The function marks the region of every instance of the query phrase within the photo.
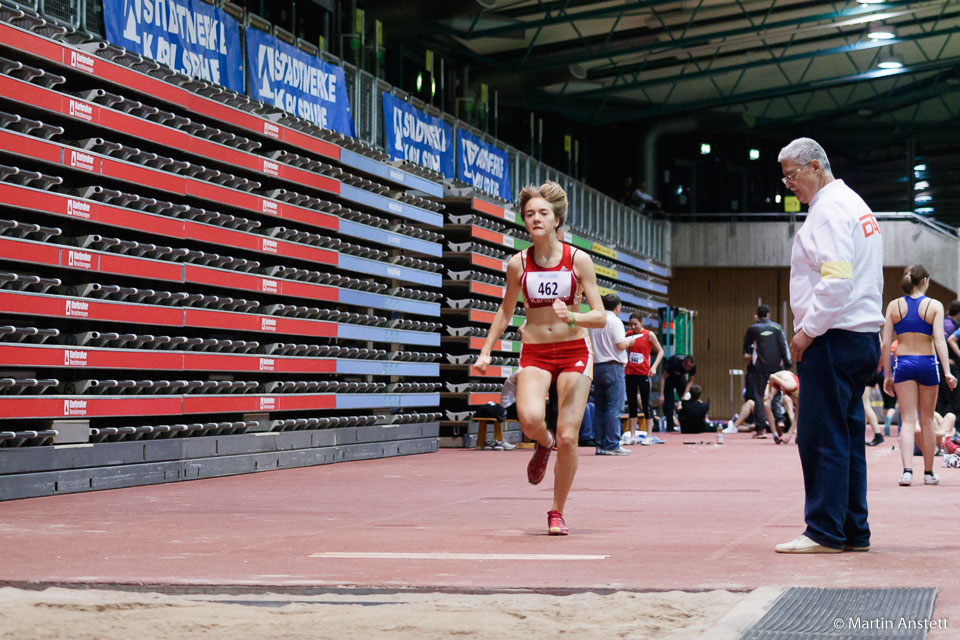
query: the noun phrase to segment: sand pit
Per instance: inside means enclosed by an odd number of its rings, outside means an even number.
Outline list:
[[[28,590],[9,587],[0,589],[0,638],[41,640],[68,637],[72,640],[180,640],[194,637],[250,640],[266,638],[305,639],[381,638],[429,640],[456,637],[527,639],[566,637],[579,639],[640,638],[681,640],[732,637],[760,615],[780,591],[776,589],[758,589],[752,592],[706,591],[579,593],[568,595],[548,595],[524,592],[481,594],[421,592],[293,594],[289,593],[195,594],[170,595],[153,592],[54,588]]]

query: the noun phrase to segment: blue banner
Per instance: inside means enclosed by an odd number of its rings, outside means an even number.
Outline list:
[[[112,43],[168,66],[176,71],[221,85],[240,93],[244,93],[244,78],[238,22],[227,13],[200,0],[104,0],[103,13],[107,38]]]
[[[330,129],[355,138],[353,122],[343,68],[329,64],[264,32],[249,27],[246,31],[247,60],[250,71],[250,96],[310,121],[325,129]]]
[[[448,178],[454,178],[454,159],[452,133],[452,127],[441,119],[429,115],[384,91],[382,96],[387,150],[392,160],[405,160],[428,168],[441,173]]]
[[[462,129],[458,129],[459,159],[457,170],[457,178],[471,185],[476,189],[491,195],[510,200],[510,191],[509,158],[507,152],[499,149],[474,136]]]

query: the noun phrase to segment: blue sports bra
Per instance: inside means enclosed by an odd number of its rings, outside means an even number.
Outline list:
[[[919,304],[928,297],[922,295],[918,298],[912,298],[908,296],[904,296],[907,306],[907,311],[899,322],[894,324],[894,329],[897,334],[911,332],[932,335],[932,324],[923,320],[919,313]]]

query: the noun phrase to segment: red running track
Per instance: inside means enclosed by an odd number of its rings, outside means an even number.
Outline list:
[[[58,496],[0,503],[0,582],[123,583],[174,585],[353,586],[392,588],[592,590],[749,589],[764,586],[881,587],[921,586],[940,589],[935,614],[960,627],[960,575],[957,571],[960,470],[937,468],[942,485],[899,487],[900,455],[888,444],[868,451],[871,552],[800,556],[775,554],[772,547],[802,532],[802,481],[796,446],[751,439],[748,434],[728,435],[724,446],[713,446],[714,435],[666,434],[667,444],[634,448],[630,457],[595,456],[592,449],[581,448],[580,467],[565,513],[571,536],[547,537],[545,520],[552,496],[552,474],[537,488],[526,483],[525,467],[531,451],[496,452],[445,450],[432,454],[84,494]],[[523,558],[343,558],[338,553],[523,554]],[[563,559],[545,560],[528,556],[561,553]],[[702,438],[710,444],[683,445]]]

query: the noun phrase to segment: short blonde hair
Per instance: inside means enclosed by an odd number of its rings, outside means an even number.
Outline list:
[[[558,221],[558,228],[564,224],[568,206],[568,201],[567,196],[563,188],[557,182],[547,181],[538,187],[533,185],[529,185],[520,192],[519,201],[519,205],[521,216],[527,203],[534,198],[542,198],[550,204]]]

